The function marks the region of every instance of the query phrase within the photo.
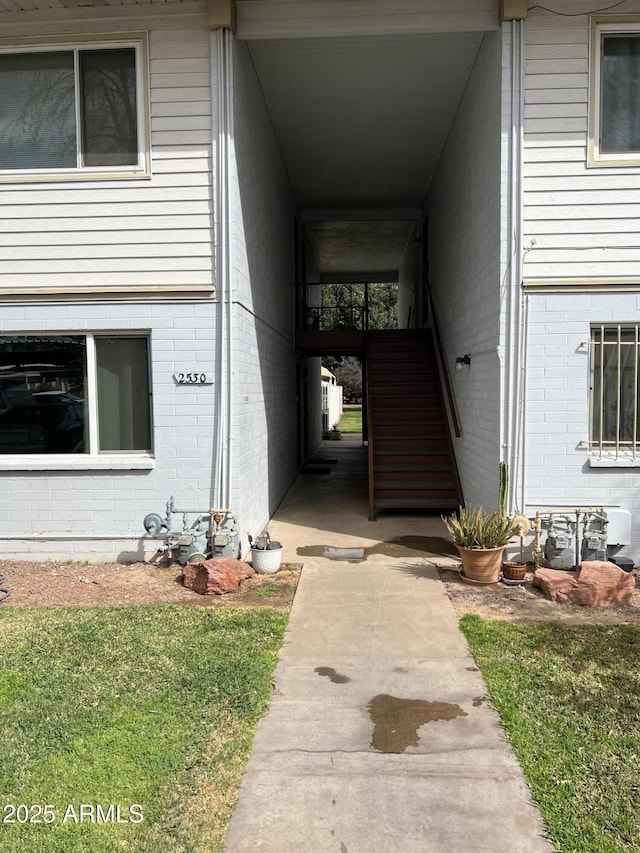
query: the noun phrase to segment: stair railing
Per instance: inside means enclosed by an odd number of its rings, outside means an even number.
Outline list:
[[[365,336],[365,343],[364,361],[365,369],[365,385],[367,420],[367,446],[368,468],[369,513],[369,521],[375,521],[375,483],[373,454],[374,432],[372,418],[372,410],[371,385],[368,348],[369,350],[369,337]]]
[[[431,319],[431,323],[434,333],[439,367],[446,394],[447,402],[451,418],[452,425],[455,436],[459,438],[461,435],[461,429],[456,409],[455,401],[446,362],[446,355],[444,349],[440,327],[436,312],[429,280],[425,277],[425,286],[429,307]]]

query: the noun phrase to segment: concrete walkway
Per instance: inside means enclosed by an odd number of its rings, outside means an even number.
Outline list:
[[[487,706],[485,685],[473,661],[435,567],[452,559],[447,550],[440,519],[397,514],[374,523],[366,521],[366,495],[362,490],[362,452],[357,442],[332,442],[322,448],[332,472],[301,475],[270,527],[271,535],[285,544],[285,559],[305,561],[275,677],[275,692],[268,712],[260,723],[224,848],[229,853],[258,850],[276,853],[336,851],[340,853],[484,852],[551,851],[516,758],[503,737],[496,713]],[[361,555],[344,549],[362,548]]]

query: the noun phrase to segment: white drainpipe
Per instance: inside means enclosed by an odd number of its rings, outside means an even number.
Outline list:
[[[218,374],[219,413],[214,463],[214,504],[218,507],[229,507],[231,499],[231,440],[233,352],[233,312],[231,270],[231,234],[230,211],[231,194],[230,187],[233,151],[233,92],[232,88],[233,72],[232,62],[233,38],[231,30],[219,29],[211,32],[211,56],[216,59],[211,64],[211,81],[213,129],[213,140],[215,145],[214,208],[216,219],[216,281],[219,307]]]
[[[513,20],[511,24],[511,109],[509,165],[510,170],[508,255],[507,262],[510,266],[506,319],[507,323],[505,393],[505,441],[504,456],[509,465],[510,481],[508,500],[509,513],[515,511],[517,503],[518,484],[523,501],[524,491],[524,475],[521,469],[520,449],[522,438],[522,394],[524,362],[522,348],[523,341],[522,328],[523,312],[521,284],[522,280],[522,206],[523,184],[523,129],[524,107],[524,20]]]

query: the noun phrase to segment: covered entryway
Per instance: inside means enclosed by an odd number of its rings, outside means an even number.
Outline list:
[[[439,398],[446,400],[445,418],[467,500],[483,500],[482,489],[494,476],[503,451],[503,367],[499,350],[505,306],[499,291],[509,249],[506,241],[504,136],[505,106],[504,70],[513,23],[503,27],[499,0],[459,0],[445,5],[435,0],[400,0],[391,8],[377,0],[237,0],[236,44],[259,83],[259,92],[284,165],[296,209],[295,284],[297,351],[310,359],[334,348],[329,338],[317,347],[304,339],[305,332],[323,333],[308,326],[309,312],[321,304],[321,289],[330,283],[397,282],[399,331],[430,330],[423,349],[432,351]],[[463,497],[453,466],[450,491],[431,500],[421,493],[396,508],[451,508]],[[418,362],[409,345],[392,381],[396,383]],[[429,432],[429,416],[413,423],[413,431],[422,435]],[[385,425],[377,425],[378,435],[395,427],[393,407]],[[388,472],[395,488],[410,473]],[[466,372],[447,380],[457,362],[467,366]],[[433,471],[422,471],[421,483],[433,484]],[[253,188],[246,179],[245,202],[250,207]],[[398,437],[409,447],[408,433],[398,430]],[[297,442],[312,451],[317,441]],[[375,497],[369,507],[372,518],[376,513]],[[481,371],[481,385],[471,372]]]

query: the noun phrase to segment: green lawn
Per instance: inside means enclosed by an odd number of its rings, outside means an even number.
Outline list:
[[[344,433],[358,433],[362,432],[362,408],[356,409],[346,409],[343,414],[337,426],[337,429]]]
[[[62,853],[116,851],[176,851],[219,850],[258,718],[266,710],[272,674],[288,617],[274,611],[155,606],[124,608],[10,608],[0,611],[0,788],[3,806],[0,847],[3,853]]]
[[[500,714],[508,737],[515,748],[557,849],[565,853],[603,853],[640,850],[640,627],[633,625],[608,626],[516,625],[503,622],[485,622],[476,616],[466,616],[460,623],[487,684],[493,705]]]

